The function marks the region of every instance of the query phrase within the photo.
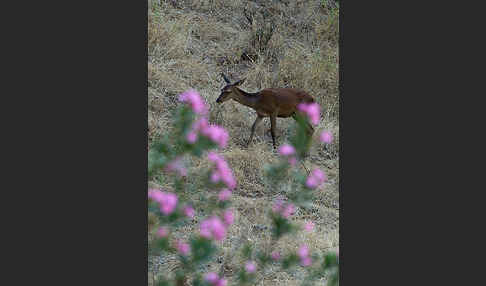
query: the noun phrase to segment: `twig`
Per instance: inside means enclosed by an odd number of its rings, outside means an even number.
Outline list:
[[[306,167],[303,162],[302,160],[301,162],[302,166],[303,166],[307,173],[308,176],[310,173],[310,172]]]

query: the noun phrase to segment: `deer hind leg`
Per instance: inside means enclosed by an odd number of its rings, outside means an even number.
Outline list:
[[[270,116],[271,124],[271,132],[273,144],[273,148],[276,149],[275,131],[276,127],[276,115],[274,114]]]
[[[311,123],[308,123],[307,126],[307,130],[306,130],[309,137],[313,137],[312,136],[315,130],[314,129],[314,128]]]
[[[262,120],[264,118],[259,115],[257,115],[257,117],[253,124],[251,128],[251,134],[247,144],[247,148],[249,146],[252,141],[256,127]]]

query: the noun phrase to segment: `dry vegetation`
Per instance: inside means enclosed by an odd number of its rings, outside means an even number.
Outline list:
[[[229,144],[222,152],[237,177],[238,185],[233,197],[233,205],[236,211],[235,222],[227,239],[223,243],[219,259],[207,268],[213,270],[222,270],[230,280],[241,264],[235,248],[248,241],[264,246],[269,240],[269,231],[264,228],[270,225],[265,212],[278,193],[268,193],[263,176],[264,164],[275,162],[279,158],[272,149],[271,138],[267,132],[271,125],[266,118],[256,131],[253,142],[249,148],[245,147],[255,115],[254,111],[233,101],[229,101],[219,106],[215,102],[224,83],[219,73],[224,72],[233,80],[247,77],[242,89],[251,92],[270,87],[296,87],[308,91],[321,105],[322,115],[315,134],[324,129],[332,131],[335,139],[332,145],[324,148],[315,135],[309,158],[304,162],[307,168],[318,167],[327,172],[329,180],[319,192],[312,208],[298,211],[293,220],[298,223],[311,219],[316,223],[315,232],[309,235],[291,236],[279,242],[282,249],[296,249],[301,242],[307,242],[312,250],[324,251],[335,249],[339,244],[339,165],[338,148],[339,144],[338,39],[338,13],[334,1],[274,0],[233,1],[215,0],[191,1],[152,0],[149,4],[148,21],[148,107],[149,142],[159,134],[166,132],[171,125],[171,114],[178,105],[177,95],[190,88],[197,89],[210,107],[210,121],[226,127],[231,137]],[[299,284],[302,273],[298,271],[290,274],[270,269],[257,285],[290,285]],[[277,141],[280,145],[286,141],[292,119],[277,119]],[[156,268],[166,275],[177,266],[175,258],[168,257]],[[192,162],[194,172],[206,168],[209,163],[196,158]],[[160,178],[148,184],[171,190],[171,185]],[[185,236],[195,228],[197,221],[183,228],[177,235]],[[195,209],[201,215],[202,210]]]

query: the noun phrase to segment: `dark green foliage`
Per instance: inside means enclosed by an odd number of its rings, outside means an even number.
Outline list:
[[[239,283],[239,285],[252,285],[252,281],[253,283],[255,279],[255,274],[253,273],[248,273],[243,269],[237,273],[237,279]]]
[[[200,274],[196,274],[193,280],[192,285],[195,286],[211,286],[211,284],[203,280]]]
[[[259,263],[262,267],[265,267],[270,261],[271,263],[271,257],[263,252],[259,251],[256,256]]]
[[[163,253],[164,252],[168,252],[172,250],[169,244],[169,241],[167,237],[163,238],[161,238],[159,239],[153,240],[149,246],[149,253],[152,255],[159,255]]]
[[[175,130],[174,139],[175,139],[181,143],[181,141],[184,141],[185,137],[184,135],[188,133],[190,129],[195,118],[195,115],[190,108],[190,107],[184,105],[184,106],[177,110],[176,111],[174,120],[175,124]],[[175,145],[176,149],[179,146]]]
[[[317,267],[312,268],[308,268],[308,274],[303,285],[313,285],[312,282],[323,277],[327,276],[328,283],[325,285],[330,286],[337,286],[339,277],[339,265],[338,258],[335,253],[331,252],[327,252],[329,253],[324,254],[320,263],[316,262],[321,260],[318,255],[314,254],[312,258],[316,263]]]
[[[243,246],[242,251],[242,257],[246,260],[250,260],[252,256],[253,249],[250,243],[247,243]]]
[[[333,267],[336,267],[338,264],[338,258],[336,254],[334,253],[327,253],[324,258],[323,268],[325,269]]]
[[[199,136],[197,144],[191,145],[189,145],[189,152],[193,155],[199,157],[203,154],[204,151],[216,148],[217,146],[216,144],[209,139],[203,136]]]
[[[328,273],[328,286],[335,286],[339,285],[339,260],[336,254],[336,253],[329,252],[325,254],[323,264],[322,262],[321,268],[322,272]]]
[[[282,260],[282,268],[285,270],[287,270],[293,266],[299,263],[299,257],[294,253],[292,253],[290,254]]]
[[[184,283],[186,275],[186,274],[183,270],[179,269],[175,271],[175,284],[178,285],[183,285],[186,283]]]
[[[307,154],[312,138],[310,137],[308,132],[310,124],[308,118],[304,117],[299,114],[298,113],[295,117],[296,120],[293,127],[293,131],[294,135],[289,140],[296,150],[297,154],[300,158],[304,158]]]
[[[170,286],[171,284],[170,282],[163,277],[159,278],[156,284],[158,286]]]
[[[163,168],[167,162],[167,157],[165,156],[162,148],[163,144],[157,144],[156,146],[152,146],[149,151],[148,154],[148,176],[151,177],[155,174],[155,172]],[[160,143],[162,142],[157,142]]]
[[[302,207],[310,207],[314,198],[314,194],[312,190],[307,189],[303,188],[300,192],[291,192],[287,194],[288,197],[290,201],[291,201],[296,205]]]
[[[205,262],[211,260],[216,250],[216,248],[211,241],[203,237],[195,237],[197,238],[192,238],[190,241],[192,256],[192,262],[196,264],[200,264]]]
[[[294,226],[289,222],[289,220],[279,215],[275,214],[272,213],[271,216],[273,224],[272,233],[275,239],[279,239],[280,238],[284,235],[294,230]]]

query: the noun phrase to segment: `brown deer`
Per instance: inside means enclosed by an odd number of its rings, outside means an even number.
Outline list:
[[[231,84],[228,78],[222,72],[222,76],[226,83],[226,86],[222,88],[221,93],[215,102],[222,103],[230,99],[232,99],[255,110],[258,115],[251,128],[251,134],[247,146],[252,142],[255,129],[264,117],[270,117],[273,148],[276,148],[275,133],[277,117],[284,118],[293,117],[296,121],[296,116],[299,112],[297,106],[301,103],[311,103],[315,102],[314,98],[302,90],[291,88],[267,88],[255,93],[249,93],[238,88],[246,79],[242,79]],[[311,137],[315,130],[312,125],[308,124],[307,132]]]

